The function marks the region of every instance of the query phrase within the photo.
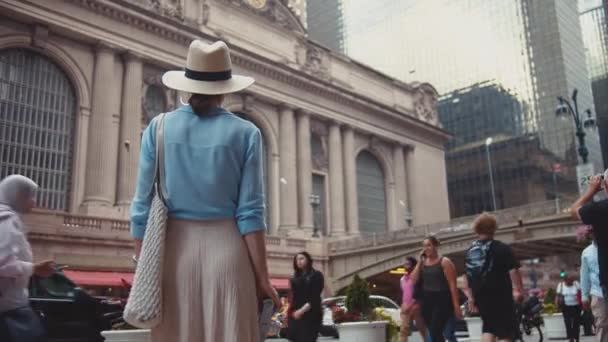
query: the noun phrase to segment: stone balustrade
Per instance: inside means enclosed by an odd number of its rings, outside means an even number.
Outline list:
[[[478,215],[458,218],[450,221],[416,226],[396,231],[389,231],[371,234],[362,234],[356,237],[338,240],[329,242],[328,249],[330,253],[338,253],[386,244],[396,241],[412,239],[421,239],[429,235],[442,236],[448,236],[452,234],[460,234],[464,231],[470,229],[471,224]],[[565,210],[555,201],[543,201],[497,211],[493,213],[497,218],[500,225],[504,226],[526,220],[564,214]],[[563,203],[571,203],[571,200],[562,200]]]
[[[118,245],[123,245],[131,240],[129,221],[117,219],[113,219],[41,210],[37,210],[25,216],[24,220],[30,230],[30,235],[34,236],[38,239],[50,239],[51,237],[55,240],[62,237],[77,238],[103,239],[110,243],[114,242]],[[303,250],[308,250],[311,254],[321,256],[323,251],[323,244],[320,239],[310,240],[268,235],[266,238],[266,245],[270,253],[285,253],[290,254],[296,251]]]

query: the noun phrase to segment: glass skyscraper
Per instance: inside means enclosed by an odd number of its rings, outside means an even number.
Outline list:
[[[580,0],[579,6],[581,26],[585,48],[590,79],[594,97],[594,101],[598,122],[600,138],[605,166],[608,161],[608,23],[606,19],[608,15],[608,1],[596,0]]]
[[[407,82],[423,81],[432,83],[441,95],[438,108],[442,125],[455,136],[447,145],[446,162],[452,216],[469,215],[494,208],[490,188],[488,155],[492,161],[497,209],[573,195],[577,192],[575,166],[579,163],[573,121],[556,119],[557,96],[569,97],[573,90],[578,88],[578,101],[581,112],[588,108],[595,112],[587,69],[577,1],[557,0],[427,0],[379,1],[345,0],[346,51],[349,56]],[[597,129],[587,132],[586,142],[589,149],[589,159],[599,172],[603,165]],[[485,142],[491,136],[494,143],[486,148]]]
[[[344,52],[344,26],[342,4],[342,0],[307,0],[306,4],[307,18],[307,26],[309,38],[334,51],[340,52]]]

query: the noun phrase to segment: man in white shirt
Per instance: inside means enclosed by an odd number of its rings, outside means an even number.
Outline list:
[[[608,342],[608,326],[607,307],[606,302],[603,297],[603,292],[600,283],[599,275],[598,254],[597,246],[595,240],[582,252],[581,261],[580,279],[583,307],[586,311],[591,308],[595,320],[597,341],[602,342]]]

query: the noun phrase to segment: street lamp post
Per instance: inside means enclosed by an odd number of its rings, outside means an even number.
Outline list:
[[[596,123],[589,108],[584,112],[588,114],[586,118],[579,113],[577,99],[578,90],[575,88],[571,97],[572,103],[567,99],[561,96],[558,97],[559,104],[556,110],[556,116],[561,117],[566,117],[571,116],[574,121],[576,130],[575,134],[578,139],[579,144],[578,153],[582,160],[583,164],[587,164],[588,160],[588,150],[585,144],[585,138],[586,134],[584,128],[588,129],[594,127]]]
[[[318,227],[317,210],[320,204],[321,200],[319,195],[314,194],[310,194],[309,198],[311,206],[313,207],[313,232],[312,237],[316,238],[320,237],[318,231]]]
[[[497,209],[495,192],[495,188],[493,176],[493,170],[491,158],[490,153],[490,147],[493,141],[492,137],[490,137],[486,139],[485,147],[486,145],[486,153],[488,165],[489,179],[490,177],[491,192],[493,208],[493,211],[496,211]]]

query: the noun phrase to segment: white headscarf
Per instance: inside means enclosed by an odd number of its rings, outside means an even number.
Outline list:
[[[22,213],[26,210],[27,201],[34,197],[39,186],[34,181],[27,177],[20,175],[10,175],[2,180],[0,183],[0,212],[11,211]]]

